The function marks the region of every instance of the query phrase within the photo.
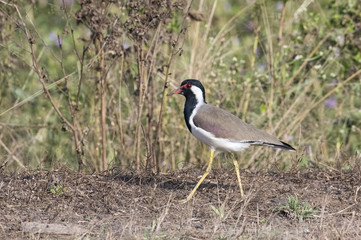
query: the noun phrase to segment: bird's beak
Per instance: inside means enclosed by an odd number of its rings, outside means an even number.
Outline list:
[[[167,96],[170,96],[174,94],[178,94],[182,93],[182,89],[181,88],[177,88],[179,89],[176,89],[168,93]]]

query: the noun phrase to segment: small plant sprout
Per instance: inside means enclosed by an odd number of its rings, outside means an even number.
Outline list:
[[[224,218],[225,214],[224,210],[224,206],[223,203],[219,209],[218,209],[214,206],[212,205],[210,206],[213,211],[222,219]]]
[[[298,219],[298,221],[302,221],[306,218],[313,218],[314,216],[313,214],[317,213],[319,211],[313,209],[309,207],[307,202],[306,202],[302,204],[300,203],[298,198],[296,197],[288,196],[288,201],[287,205],[281,206],[280,206],[276,209],[282,214],[293,219]]]
[[[52,185],[48,186],[48,191],[53,194],[57,194],[61,195],[64,194],[65,190],[65,188],[61,185]]]

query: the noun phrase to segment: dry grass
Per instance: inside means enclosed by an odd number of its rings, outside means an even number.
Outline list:
[[[258,0],[235,6],[229,1],[145,1],[127,1],[115,2],[89,1],[83,4],[63,2],[27,4],[19,2],[17,7],[0,0],[0,56],[5,60],[0,63],[0,207],[0,234],[3,238],[116,239],[239,239],[360,239],[360,141],[360,53],[358,5],[336,1],[332,6],[326,1],[272,1]],[[216,156],[215,169],[201,186],[193,200],[184,206],[179,203],[189,192],[197,181],[209,156],[209,150],[195,139],[186,128],[182,115],[184,98],[166,98],[167,88],[176,87],[185,78],[199,78],[205,86],[208,102],[227,110],[297,147],[297,154],[266,148],[253,148],[239,155],[240,165],[248,170],[241,173],[247,198],[241,202],[232,164],[224,153]],[[298,221],[306,202],[312,217]],[[289,197],[296,197],[301,202],[292,208],[288,201]],[[79,159],[84,165],[80,174],[71,173],[81,165]],[[126,169],[150,170],[136,173]],[[108,168],[107,175],[97,174]],[[36,168],[50,171],[30,171]],[[151,175],[159,169],[161,175]],[[48,22],[57,23],[51,27]]]
[[[17,14],[12,6],[2,1],[1,16],[9,27],[0,51],[4,58],[12,60],[4,63],[8,70],[1,81],[2,88],[0,113],[2,164],[12,171],[20,167],[55,169],[66,167],[77,169],[82,162],[86,172],[98,171],[115,166],[166,171],[186,167],[202,166],[208,158],[208,149],[191,136],[185,126],[182,113],[184,99],[165,97],[166,87],[176,87],[184,78],[199,78],[206,87],[208,102],[223,108],[290,143],[298,149],[298,155],[261,148],[242,153],[241,166],[253,169],[272,169],[282,170],[302,166],[327,166],[339,169],[349,168],[357,162],[360,143],[358,90],[361,84],[357,81],[360,71],[355,63],[357,59],[351,58],[358,42],[346,42],[345,38],[354,39],[336,20],[330,25],[329,20],[337,16],[339,7],[331,8],[324,1],[304,5],[294,2],[268,2],[259,0],[235,7],[224,1],[191,1],[179,3],[175,1],[156,1],[143,10],[139,4],[119,3],[101,5],[100,1],[81,6],[66,3],[61,9],[58,3],[30,7],[25,11],[20,7]],[[36,20],[50,17],[47,10],[63,20],[54,30]],[[39,76],[44,81],[49,97],[43,98]],[[218,167],[228,167],[222,153],[217,159]],[[21,17],[25,21],[20,29],[12,28]],[[48,40],[55,31],[58,35],[55,40]],[[33,38],[34,42],[23,45],[27,38]],[[157,20],[146,23],[147,16]],[[341,17],[353,19],[353,14]],[[100,40],[98,30],[106,40]],[[170,9],[162,6],[170,3]],[[70,16],[76,15],[76,21]]]
[[[136,174],[132,172],[118,172],[114,170],[106,176],[102,175],[83,175],[60,172],[27,172],[11,176],[4,176],[1,186],[1,220],[0,237],[15,239],[41,239],[46,238],[69,239],[79,238],[90,239],[237,239],[321,239],[358,239],[361,235],[360,227],[361,217],[358,210],[360,206],[360,172],[346,172],[342,173],[310,169],[304,172],[290,174],[241,172],[246,188],[246,198],[241,202],[235,175],[224,171],[217,171],[208,178],[191,202],[184,204],[179,203],[189,192],[200,174],[196,171],[186,171],[156,176]],[[288,196],[296,196],[302,205],[307,202],[308,208],[314,210],[308,217],[301,220],[290,211],[278,209],[288,205]],[[49,191],[49,186],[62,186],[62,191],[56,192]]]

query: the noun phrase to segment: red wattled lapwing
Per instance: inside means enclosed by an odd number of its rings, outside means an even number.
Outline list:
[[[189,131],[198,139],[207,145],[211,148],[211,153],[208,166],[205,173],[186,199],[182,201],[184,203],[190,200],[202,182],[210,172],[213,159],[214,151],[228,152],[230,153],[242,151],[252,145],[257,145],[272,146],[281,149],[295,151],[295,149],[290,145],[263,131],[258,129],[254,126],[246,123],[234,115],[224,110],[206,103],[205,98],[205,90],[200,81],[192,79],[187,79],[182,82],[179,88],[167,94],[169,96],[176,94],[184,95],[186,99],[184,110],[184,117]],[[238,162],[233,158],[242,198],[244,197],[239,171]]]

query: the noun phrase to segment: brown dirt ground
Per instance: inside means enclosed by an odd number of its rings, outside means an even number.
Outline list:
[[[270,172],[266,173],[241,171],[246,199],[241,201],[235,173],[230,171],[216,170],[209,175],[190,202],[181,205],[179,201],[187,196],[203,172],[196,170],[187,170],[156,176],[128,171],[112,170],[107,176],[96,174],[88,175],[63,172],[29,171],[12,175],[0,173],[0,239],[216,239],[361,239],[361,170],[355,170],[344,172],[316,169],[308,169],[301,172],[284,173]],[[280,211],[277,207],[287,205],[288,196],[297,196],[301,203],[307,202],[312,209],[318,210],[312,217],[299,221],[293,211]],[[63,192],[53,193],[48,190],[48,186],[63,186]],[[217,214],[215,209],[225,214]]]

